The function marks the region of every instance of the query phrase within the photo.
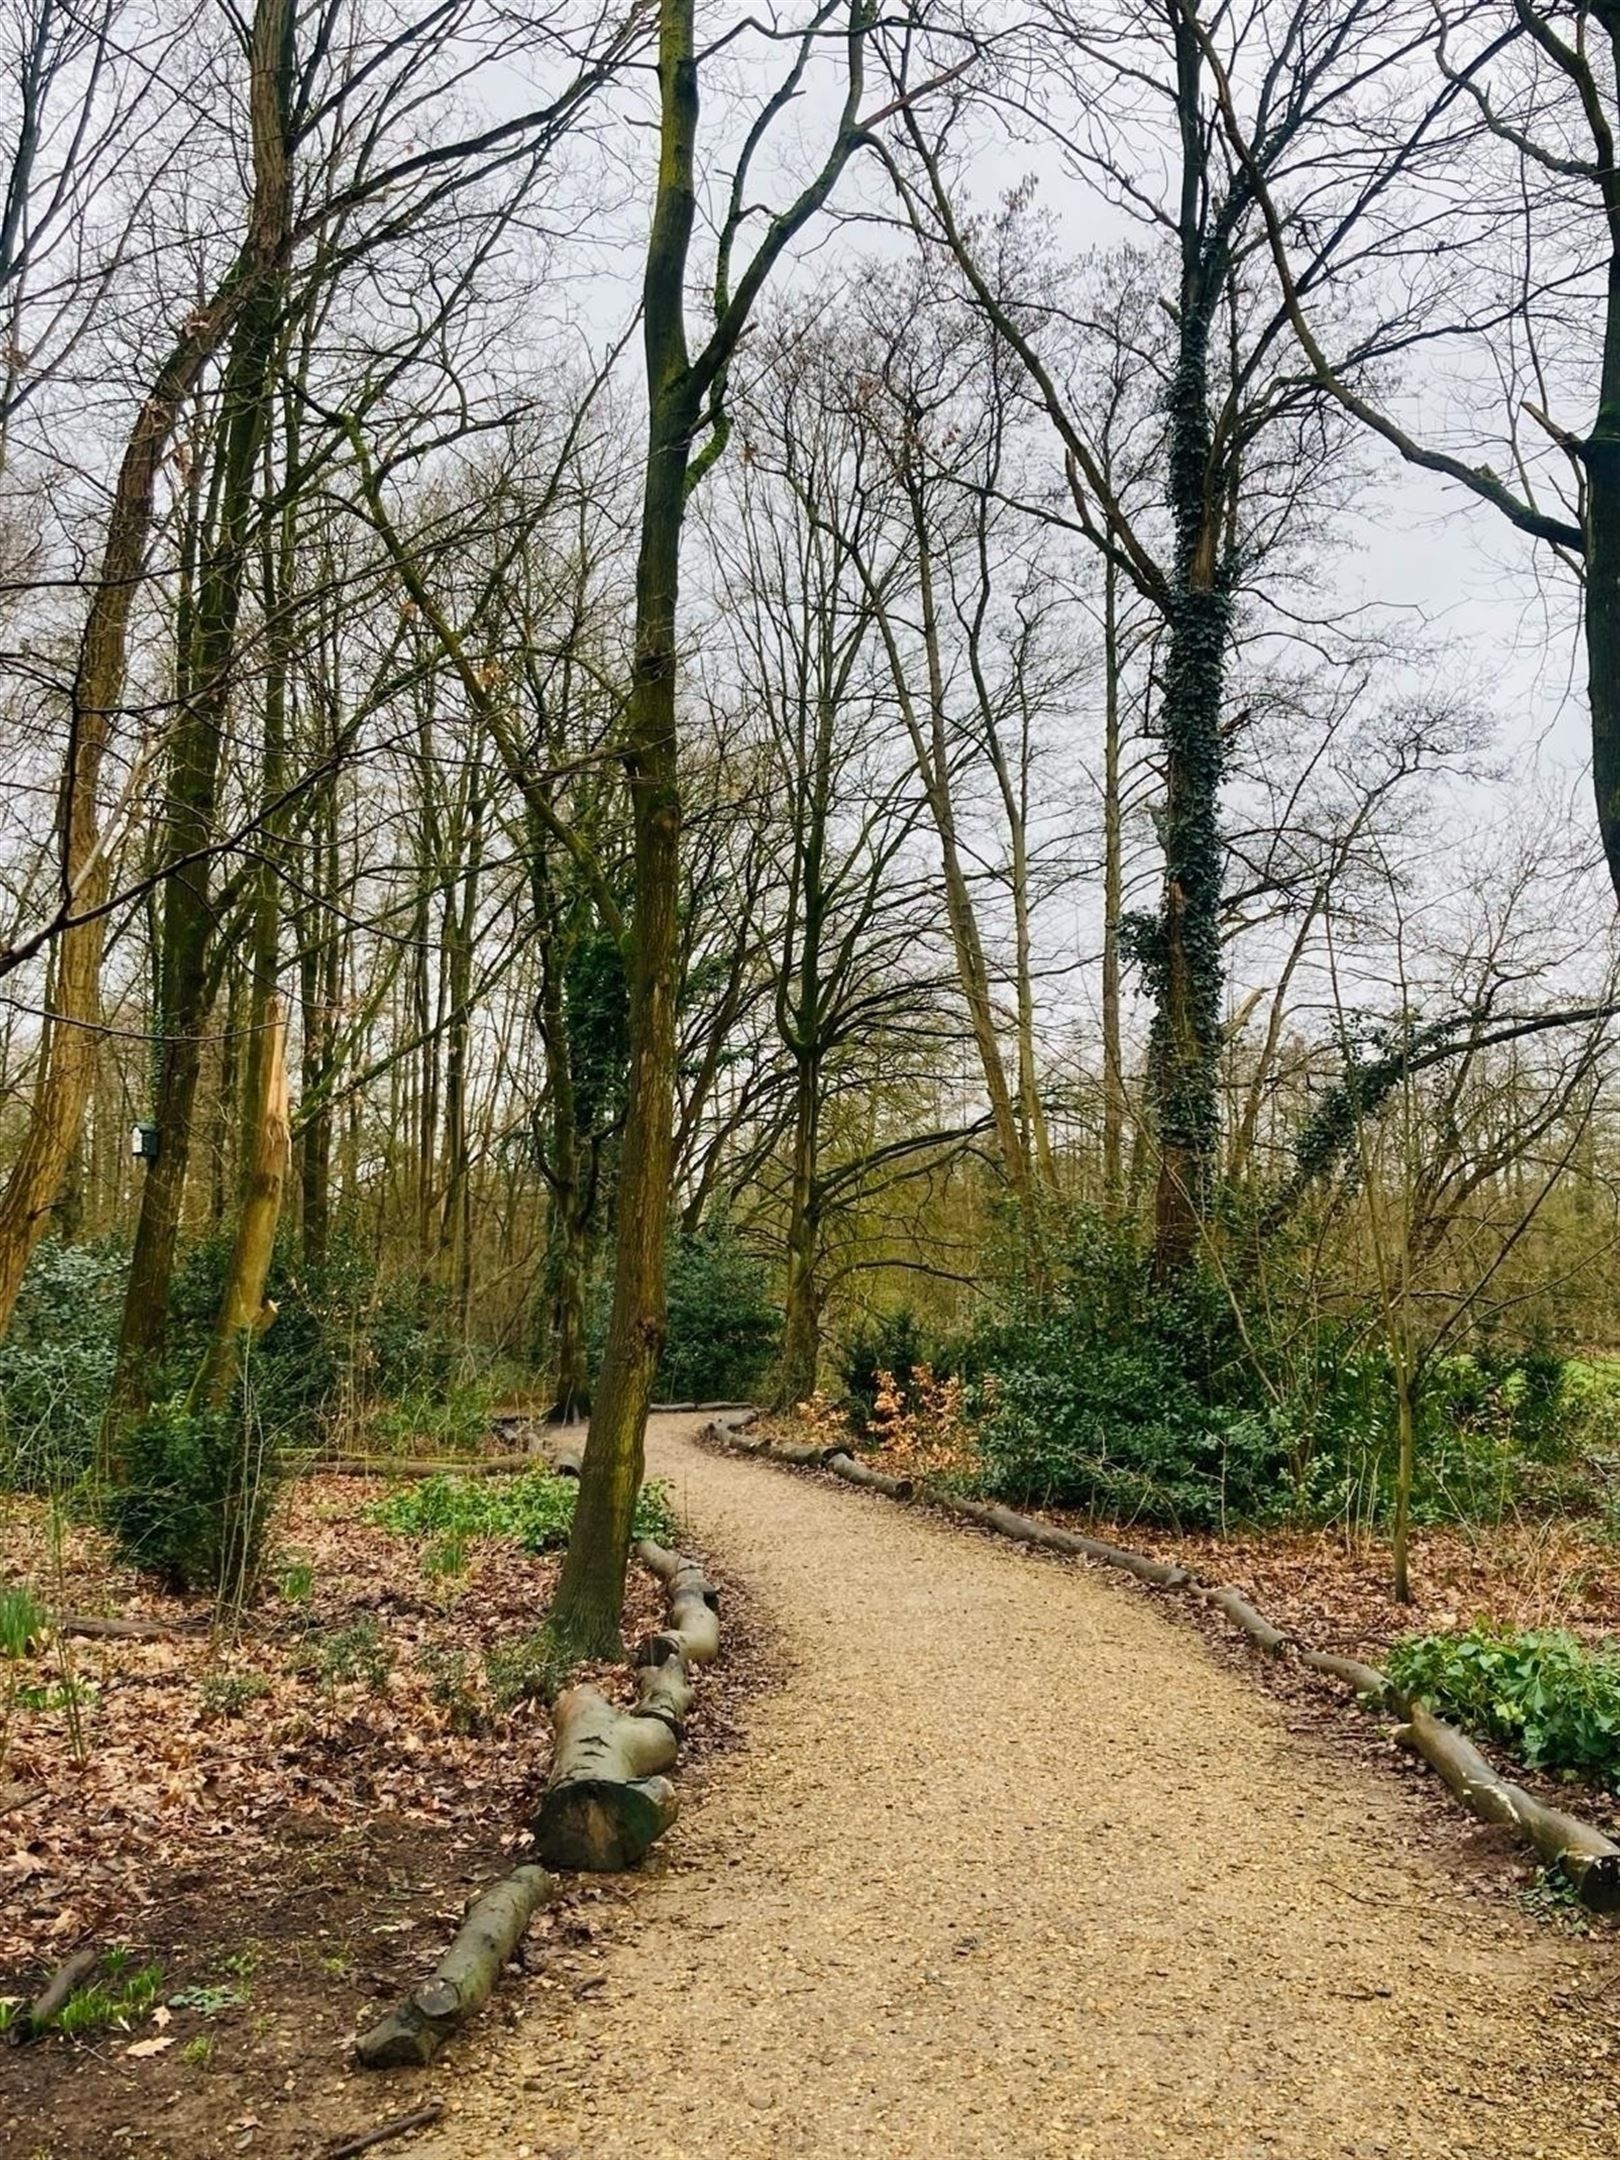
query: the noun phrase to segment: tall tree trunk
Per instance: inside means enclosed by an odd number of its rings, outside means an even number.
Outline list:
[[[958,844],[945,705],[945,687],[926,508],[915,474],[901,470],[911,511],[919,587],[919,604],[928,689],[928,723],[925,730],[906,680],[905,664],[888,609],[869,577],[866,584],[888,657],[896,695],[940,845],[946,918],[958,977],[978,1057],[1005,1177],[1027,1227],[1036,1225],[1033,1180],[1003,1062],[982,939]]]
[[[649,428],[636,582],[635,667],[624,723],[624,753],[632,806],[633,916],[627,965],[630,1077],[619,1176],[613,1300],[572,1533],[549,1622],[559,1641],[583,1656],[617,1654],[630,1530],[643,1472],[645,1416],[665,1337],[664,1246],[672,1163],[680,829],[675,691],[679,554],[698,393],[689,369],[684,317],[685,272],[693,222],[698,80],[692,0],[662,0],[659,29],[662,158],[644,278],[643,337],[649,398]]]
[[[798,1054],[795,1088],[794,1124],[779,1395],[779,1406],[787,1408],[807,1399],[815,1391],[819,1367],[821,1299],[817,1273],[820,1250],[817,1167],[820,1102],[820,1059],[814,1047]]]
[[[444,1138],[440,1247],[458,1335],[465,1337],[469,1315],[471,1280],[471,1241],[468,1098],[473,947],[483,843],[483,803],[476,751],[468,771],[466,797],[457,831],[463,857],[458,891],[453,886],[446,896],[444,962],[448,1017],[444,1091]]]
[[[157,477],[180,411],[243,309],[282,264],[288,182],[285,119],[293,21],[292,0],[258,0],[250,38],[250,101],[254,155],[253,196],[243,248],[212,298],[192,313],[152,384],[127,443],[113,492],[102,557],[72,684],[68,744],[58,822],[63,920],[54,955],[51,1008],[28,1130],[0,1199],[0,1335],[8,1326],[29,1255],[45,1227],[80,1129],[94,1074],[105,905],[110,893],[110,870],[100,825],[100,776],[124,685],[131,610],[141,584],[153,520]]]
[[[262,1002],[262,1037],[255,1061],[258,1084],[250,1103],[244,1151],[249,1167],[240,1216],[212,1342],[190,1397],[194,1404],[220,1405],[227,1401],[239,1375],[245,1342],[265,1328],[275,1315],[265,1296],[290,1158],[285,1021],[280,1000],[272,995]]]
[[[1232,607],[1221,543],[1222,493],[1213,470],[1209,359],[1211,325],[1225,273],[1224,242],[1204,234],[1207,144],[1200,104],[1200,51],[1195,27],[1178,11],[1175,22],[1178,63],[1178,115],[1182,138],[1181,273],[1177,355],[1169,393],[1169,494],[1175,541],[1161,716],[1165,769],[1163,900],[1149,951],[1143,953],[1156,1001],[1151,1060],[1159,1158],[1155,1203],[1154,1268],[1160,1281],[1175,1277],[1191,1260],[1201,1229],[1217,1147],[1222,963],[1219,918],[1222,859],[1218,804],[1224,764],[1221,719]]]
[[[1620,171],[1607,170],[1601,178],[1609,245],[1598,412],[1580,453],[1586,480],[1586,552],[1583,615],[1587,653],[1594,787],[1602,844],[1616,894],[1620,897]],[[1620,63],[1620,6],[1602,5],[1596,11],[1607,32],[1611,62]]]
[[[1124,1201],[1123,1145],[1125,1110],[1122,1035],[1120,938],[1123,909],[1123,845],[1121,705],[1121,653],[1118,568],[1111,555],[1104,559],[1104,643],[1103,926],[1101,981],[1101,1013],[1103,1066],[1102,1159],[1104,1206],[1110,1217],[1118,1217]]]
[[[212,946],[216,929],[208,848],[215,835],[225,721],[230,701],[260,457],[267,424],[282,293],[281,278],[261,280],[239,317],[224,385],[216,446],[217,478],[200,571],[185,674],[188,689],[171,749],[165,850],[172,867],[163,884],[159,994],[160,1053],[155,1108],[160,1147],[145,1179],[121,1321],[119,1351],[109,1415],[136,1416],[149,1405],[161,1360],[190,1154],[205,1023],[213,1000]],[[256,243],[268,254],[284,248],[290,208],[290,186],[263,210],[272,225]]]

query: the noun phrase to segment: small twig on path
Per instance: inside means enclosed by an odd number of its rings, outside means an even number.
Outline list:
[[[444,2111],[444,2103],[436,2100],[408,2115],[394,2118],[368,2131],[341,2140],[326,2147],[325,2160],[349,2160],[379,2144],[399,2138],[421,2128],[429,2127],[440,2119]]]

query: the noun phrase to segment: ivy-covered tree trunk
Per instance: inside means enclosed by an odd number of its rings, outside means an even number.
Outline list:
[[[1161,908],[1140,953],[1156,1001],[1149,1064],[1159,1154],[1152,1257],[1158,1279],[1172,1278],[1194,1253],[1209,1194],[1219,1133],[1218,1081],[1223,970],[1219,919],[1223,858],[1219,813],[1223,765],[1222,706],[1232,611],[1222,527],[1226,493],[1216,461],[1210,412],[1210,332],[1227,269],[1224,235],[1206,231],[1208,142],[1200,109],[1200,50],[1194,28],[1179,9],[1175,11],[1182,166],[1178,348],[1169,393],[1168,488],[1174,547],[1160,716],[1166,785],[1161,827],[1165,864]]]

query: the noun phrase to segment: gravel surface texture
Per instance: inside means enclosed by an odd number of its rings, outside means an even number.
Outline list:
[[[694,1446],[699,1417],[666,1417],[649,1432],[650,1471],[669,1480],[692,1542],[743,1583],[774,1641],[772,1682],[746,1709],[744,1745],[720,1762],[666,1845],[660,1868],[612,1924],[593,1981],[558,2007],[553,1993],[439,2080],[452,2112],[410,2152],[450,2160],[742,2160],[778,2155],[1237,2160],[1616,2160],[1620,2150],[1613,2033],[1620,1986],[1614,1933],[1586,1942],[1533,1919],[1501,1891],[1497,1851],[1416,1787],[1290,1727],[1286,1711],[1141,1594],[1079,1564],[1047,1561],[883,1501]]]

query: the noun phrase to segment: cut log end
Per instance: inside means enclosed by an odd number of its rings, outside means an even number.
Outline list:
[[[591,1872],[613,1872],[634,1866],[677,1817],[678,1803],[674,1788],[666,1778],[656,1776],[630,1781],[581,1777],[548,1789],[535,1824],[536,1847],[548,1867]]]

